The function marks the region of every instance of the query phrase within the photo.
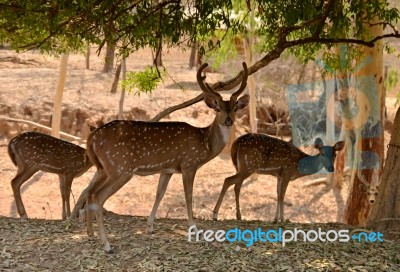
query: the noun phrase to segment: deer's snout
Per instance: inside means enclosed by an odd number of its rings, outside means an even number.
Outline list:
[[[233,120],[229,117],[228,116],[225,120],[224,125],[227,126],[232,126],[233,124]]]
[[[328,172],[334,172],[334,167],[335,166],[331,165],[326,168]]]

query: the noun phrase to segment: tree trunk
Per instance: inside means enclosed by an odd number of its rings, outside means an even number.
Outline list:
[[[250,98],[248,107],[249,111],[249,116],[250,128],[252,133],[257,133],[257,126],[258,128],[257,119],[257,100],[256,93],[255,80],[254,75],[249,75],[247,81],[248,91]],[[253,27],[254,25],[250,22],[249,26],[249,30],[247,34],[243,38],[244,52],[247,65],[253,65],[254,61],[254,52],[255,36],[253,32],[254,31]],[[258,173],[253,173],[250,178],[251,181],[258,181]],[[254,20],[254,12],[253,9],[250,13],[250,21]]]
[[[62,98],[65,85],[67,72],[68,58],[68,54],[62,54],[61,56],[60,63],[60,67],[58,83],[54,100],[53,110],[52,121],[52,131],[51,136],[59,138],[60,133],[61,117],[61,110]]]
[[[351,114],[350,102],[352,98],[350,92],[350,73],[344,68],[346,67],[341,67],[337,72],[335,79],[335,89],[337,89],[338,97],[342,114],[341,117],[342,122],[341,133],[341,138],[346,142],[345,148],[338,152],[335,162],[334,168],[335,168],[334,176],[333,181],[333,187],[341,191],[343,185],[344,175],[344,170],[346,162],[346,158],[348,162],[352,162],[352,155],[346,156],[346,154],[351,154],[353,149],[351,140],[352,130],[354,126],[354,119],[348,118]],[[335,53],[339,57],[341,61],[346,62],[346,55],[340,50],[345,50],[347,46],[341,45],[335,46]],[[344,207],[340,212],[341,215],[337,217],[343,219]],[[334,119],[334,116],[331,117]]]
[[[189,69],[192,69],[194,67],[196,68],[199,64],[198,42],[194,42],[191,47],[191,51],[189,61]]]
[[[103,68],[103,72],[106,73],[110,73],[113,69],[114,62],[115,44],[111,43],[112,42],[107,42],[106,51],[105,62]]]
[[[89,69],[90,67],[90,45],[91,44],[87,43],[85,57],[86,69]]]
[[[161,45],[154,51],[153,60],[153,64],[157,67],[161,67],[163,65],[162,62],[162,47]]]
[[[118,119],[120,120],[124,120],[123,108],[125,95],[125,89],[123,86],[121,89],[121,94],[119,104],[119,108]],[[125,80],[126,78],[126,58],[123,58],[121,63],[122,65],[122,80]]]
[[[248,107],[249,111],[249,115],[250,127],[252,133],[256,133],[257,131],[257,127],[256,106],[257,106],[256,95],[255,84],[254,75],[249,75],[247,81],[248,91],[250,98],[249,106]],[[249,35],[243,38],[245,56],[246,62],[248,65],[252,65],[253,63],[252,40],[251,34],[247,34]]]
[[[356,73],[357,109],[358,112],[355,118],[355,131],[356,139],[354,149],[354,158],[352,175],[344,218],[345,223],[352,225],[357,225],[364,226],[369,215],[371,207],[367,199],[367,195],[359,189],[363,179],[367,184],[374,180],[378,180],[381,175],[383,162],[383,142],[384,138],[382,116],[383,112],[382,103],[383,94],[382,90],[383,86],[383,49],[382,42],[377,42],[374,48],[361,47],[366,65]],[[381,25],[377,24],[369,28],[371,35],[382,35],[383,31]],[[377,22],[377,17],[372,23]]]
[[[389,142],[386,162],[384,168],[381,182],[379,186],[379,193],[376,200],[376,204],[372,207],[371,214],[367,222],[368,227],[381,231],[380,232],[394,230],[398,231],[400,228],[400,172],[400,107],[397,111],[395,119],[390,144]]]
[[[121,70],[122,60],[118,65],[116,69],[116,71],[112,86],[110,92],[111,93],[116,93],[117,91],[119,81]]]

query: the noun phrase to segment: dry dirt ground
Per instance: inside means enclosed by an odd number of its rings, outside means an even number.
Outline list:
[[[109,216],[106,225],[110,238],[118,250],[115,256],[105,256],[97,242],[87,242],[84,226],[75,222],[61,222],[61,199],[56,175],[45,173],[36,175],[22,187],[22,197],[29,217],[39,219],[26,222],[18,221],[10,183],[17,170],[7,155],[8,138],[3,138],[0,143],[0,252],[0,271],[7,271],[140,271],[158,270],[163,271],[190,271],[196,268],[200,271],[254,271],[264,267],[266,271],[292,271],[310,270],[335,271],[374,271],[396,271],[400,263],[399,250],[395,242],[374,245],[351,243],[345,249],[343,244],[303,244],[299,248],[295,245],[284,248],[277,244],[258,245],[251,250],[228,243],[194,244],[186,242],[186,208],[181,177],[174,174],[158,212],[157,234],[149,236],[145,233],[145,217],[149,215],[155,196],[159,176],[135,177],[106,202],[105,208],[115,213],[129,216]],[[235,218],[234,194],[232,188],[228,191],[221,208],[218,222],[209,221],[224,179],[235,172],[228,156],[219,156],[198,171],[194,187],[194,212],[200,227],[229,229],[237,226],[268,227],[267,222],[273,218],[276,206],[276,179],[269,176],[259,176],[258,181],[245,184],[241,192],[242,218],[262,221],[229,221]],[[16,54],[6,50],[0,50],[0,96],[1,114],[12,117],[31,117],[24,109],[51,105],[57,83],[58,59],[33,53]],[[111,94],[112,75],[101,73],[103,56],[97,57],[93,48],[89,70],[85,69],[83,54],[70,54],[67,82],[62,107],[77,108],[90,112],[98,118],[104,113],[117,114],[119,94]],[[171,51],[164,55],[164,63],[174,81],[167,78],[153,94],[128,94],[125,100],[125,110],[140,109],[145,111],[144,119],[151,117],[166,108],[196,96],[200,92],[195,80],[195,71],[187,68],[189,52]],[[315,175],[310,178],[302,178],[290,184],[285,197],[285,217],[298,224],[287,226],[304,226],[311,230],[318,223],[336,222],[338,211],[336,200],[347,198],[347,183],[337,196],[323,185],[308,188],[304,187],[304,182],[320,177]],[[212,122],[213,114],[202,102],[171,114],[165,120],[184,121],[196,126],[205,126]],[[131,71],[140,69],[151,63],[151,53],[147,49],[134,54],[128,59],[127,70]],[[94,173],[93,168],[73,182],[72,206],[89,182]],[[211,81],[220,80],[227,76],[220,74],[206,74]],[[240,63],[231,70],[232,75],[240,70]],[[202,254],[210,259],[201,258],[196,262],[196,258]],[[185,90],[181,92],[179,85],[184,86]],[[322,225],[326,230],[330,225]],[[42,112],[43,116],[50,113]]]

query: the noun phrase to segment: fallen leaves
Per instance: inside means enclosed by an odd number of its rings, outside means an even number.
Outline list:
[[[155,234],[150,235],[146,233],[146,218],[117,215],[110,213],[106,221],[107,232],[116,254],[107,254],[103,251],[99,239],[87,240],[85,225],[74,221],[65,221],[33,220],[23,221],[12,218],[0,217],[0,271],[197,271],[358,271],[400,271],[400,248],[398,240],[380,243],[360,243],[356,242],[342,243],[328,243],[317,242],[313,243],[297,242],[288,243],[285,247],[278,243],[256,243],[250,247],[246,247],[244,242],[238,243],[220,242],[187,242],[187,220],[159,219],[155,227]],[[278,227],[312,229],[320,228],[331,229],[350,228],[339,224],[299,224],[289,223],[276,225],[258,221],[239,221],[233,220],[217,221],[198,220],[198,225],[201,229],[226,230],[236,227],[254,229],[259,227],[274,229]]]

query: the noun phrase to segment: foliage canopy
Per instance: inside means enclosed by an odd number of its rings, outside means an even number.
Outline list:
[[[193,0],[189,1],[173,0],[129,0],[107,1],[91,0],[87,1],[77,0],[0,0],[0,43],[8,42],[13,49],[20,50],[38,48],[42,51],[59,53],[68,50],[80,50],[88,42],[99,45],[100,51],[108,40],[115,43],[121,55],[125,56],[147,45],[153,48],[176,46],[186,48],[196,41],[204,42],[208,50],[217,47],[226,35],[216,35],[218,41],[210,42],[210,38],[217,30],[226,33],[247,33],[249,26],[248,14],[253,11],[256,33],[261,42],[258,46],[265,56],[248,69],[251,75],[276,58],[286,49],[306,60],[314,58],[319,50],[329,48],[336,43],[346,43],[373,46],[376,41],[388,37],[400,37],[395,25],[399,18],[399,11],[389,5],[388,0],[357,0],[353,1],[331,0],[259,0],[255,1],[245,0],[221,0],[217,1]],[[379,24],[385,28],[385,34],[378,37],[368,36],[366,29],[370,24],[371,18],[379,18]],[[212,86],[216,89],[230,89],[240,82],[241,73],[230,81]]]

